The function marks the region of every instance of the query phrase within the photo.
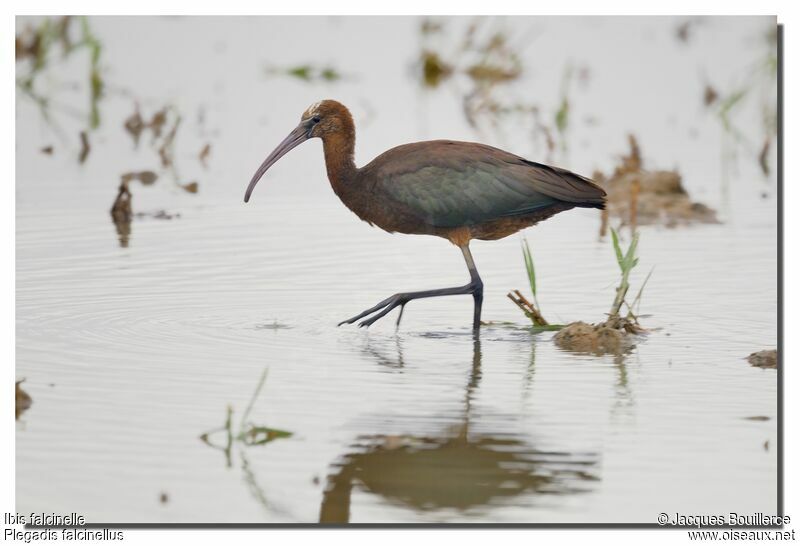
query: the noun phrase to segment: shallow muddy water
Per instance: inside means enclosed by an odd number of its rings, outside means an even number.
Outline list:
[[[441,137],[488,142],[536,160],[542,156],[512,120],[505,131],[477,133],[466,124],[452,89],[424,93],[410,74],[419,48],[418,19],[98,18],[90,22],[103,43],[109,89],[88,160],[79,166],[76,121],[66,117],[60,138],[22,98],[17,109],[16,375],[34,401],[16,424],[17,511],[81,513],[91,522],[655,522],[657,514],[775,513],[777,504],[777,372],[750,367],[747,354],[777,345],[777,209],[774,178],[764,180],[755,161],[741,157],[738,171],[725,184],[718,122],[702,110],[703,76],[728,84],[740,77],[769,18],[705,19],[688,45],[676,42],[673,19],[521,19],[492,21],[526,44],[521,54],[526,73],[513,92],[538,97],[546,109],[557,103],[560,73],[567,59],[589,66],[594,77],[573,99],[576,121],[593,115],[597,123],[575,123],[560,163],[579,172],[608,171],[626,148],[626,132],[638,134],[648,168],[678,168],[692,197],[719,210],[724,223],[673,229],[643,226],[634,287],[655,267],[644,293],[642,323],[653,330],[629,355],[600,357],[563,352],[552,343],[552,332],[533,333],[505,293],[528,288],[518,236],[471,245],[486,288],[483,320],[499,322],[471,335],[471,298],[457,297],[411,302],[397,332],[391,315],[368,330],[335,325],[396,291],[460,285],[468,277],[458,250],[439,238],[390,235],[361,222],[340,203],[328,186],[319,142],[306,143],[273,167],[245,206],[241,199],[252,172],[311,102],[330,96],[352,106],[358,130],[357,164],[403,142]],[[598,240],[599,213],[573,209],[526,231],[536,262],[542,310],[553,322],[600,321],[609,309],[619,275],[610,240]],[[183,180],[198,180],[198,194],[184,193],[164,175],[151,187],[132,186],[134,212],[178,214],[173,219],[135,218],[124,246],[108,214],[122,172],[158,168],[158,158],[146,144],[135,150],[121,127],[135,100],[149,113],[169,102],[185,114],[175,147]],[[334,65],[346,76],[341,82],[317,84],[268,75],[265,66],[291,66],[313,60]],[[266,442],[237,434],[253,425],[288,432]],[[54,71],[77,80],[86,68],[75,61]],[[213,143],[207,171],[196,155],[206,142]],[[84,100],[68,90],[63,100]],[[744,125],[758,117],[745,111]],[[381,55],[364,46],[376,42]]]

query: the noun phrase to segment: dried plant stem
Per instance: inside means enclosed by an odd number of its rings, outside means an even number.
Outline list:
[[[639,178],[636,178],[631,185],[630,206],[630,228],[632,236],[636,232],[637,226],[637,220],[638,198],[640,191],[640,182]]]
[[[616,294],[610,313],[610,318],[620,317],[620,309],[625,301],[625,297],[629,288],[628,277],[628,272],[623,273],[620,285],[616,290]]]
[[[606,207],[601,210],[601,223],[600,228],[599,235],[601,239],[607,234],[609,217],[608,208]]]
[[[515,290],[507,294],[507,297],[518,306],[529,319],[537,326],[548,326],[549,324],[532,303],[525,298],[518,290]]]

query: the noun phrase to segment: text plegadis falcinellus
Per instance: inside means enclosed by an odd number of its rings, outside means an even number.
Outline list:
[[[405,305],[413,299],[470,293],[474,300],[473,329],[479,329],[483,294],[483,285],[469,249],[470,239],[491,240],[500,239],[563,211],[576,207],[605,208],[605,191],[589,179],[563,169],[529,161],[508,152],[482,144],[442,140],[412,143],[392,148],[359,169],[354,163],[355,129],[351,114],[345,106],[333,100],[324,100],[309,107],[302,115],[300,123],[263,162],[248,185],[244,199],[247,203],[255,186],[266,171],[291,149],[311,138],[322,138],[328,178],[334,191],[346,206],[363,220],[389,232],[436,235],[447,239],[461,249],[470,274],[471,281],[463,286],[396,294],[340,324],[351,323],[368,316],[358,325],[369,326],[399,305],[398,325]]]

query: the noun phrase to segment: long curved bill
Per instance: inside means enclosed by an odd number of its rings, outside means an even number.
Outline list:
[[[256,185],[266,171],[282,157],[291,150],[309,138],[307,127],[301,123],[286,137],[264,161],[253,176],[247,188],[244,199],[246,204],[249,200],[251,195]]]

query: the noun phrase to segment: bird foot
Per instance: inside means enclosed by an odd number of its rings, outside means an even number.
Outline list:
[[[351,318],[339,323],[338,326],[345,324],[351,324],[369,315],[375,314],[371,317],[358,323],[358,327],[368,327],[387,314],[397,306],[401,306],[401,312],[397,322],[398,327],[405,304],[411,300],[405,298],[408,294],[398,293],[382,301],[374,306]]]
[[[347,320],[341,322],[337,325],[352,324],[368,316],[357,325],[361,327],[369,327],[394,309],[399,306],[400,312],[396,324],[398,328],[402,318],[405,305],[412,300],[417,299],[449,295],[470,294],[476,299],[476,320],[479,325],[480,303],[482,299],[482,283],[477,279],[464,286],[452,288],[403,293],[398,293],[385,299],[374,306]]]

